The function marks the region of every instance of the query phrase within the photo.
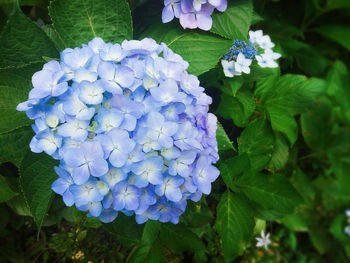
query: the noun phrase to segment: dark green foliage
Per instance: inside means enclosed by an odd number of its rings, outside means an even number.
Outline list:
[[[57,32],[59,37],[63,43],[65,48],[74,48],[88,42],[95,37],[101,37],[107,42],[121,43],[125,39],[132,39],[132,24],[130,12],[128,5],[125,0],[115,0],[117,1],[107,0],[95,1],[91,0],[81,1],[55,0],[50,4],[49,13],[52,19],[54,28]]]
[[[74,261],[146,263],[181,262],[298,262],[348,262],[350,258],[350,237],[343,232],[348,223],[344,211],[350,208],[350,79],[349,71],[350,29],[350,4],[348,0],[279,1],[231,0],[225,13],[214,11],[211,32],[183,30],[176,21],[166,24],[161,24],[161,12],[163,1],[153,0],[77,0],[73,1],[63,0],[0,0],[0,262],[69,262]],[[73,48],[91,40],[96,35],[108,42],[120,43],[125,39],[154,38],[158,43],[163,42],[189,62],[189,72],[198,76],[207,93],[213,97],[212,111],[219,119],[217,136],[220,161],[216,164],[222,174],[213,185],[211,194],[196,203],[189,201],[178,225],[149,221],[143,225],[136,224],[134,218],[120,213],[114,223],[104,224],[72,207],[66,207],[50,188],[56,176],[53,169],[56,161],[44,154],[31,153],[28,145],[33,134],[30,121],[23,112],[16,111],[16,105],[26,99],[31,86],[31,77],[46,61],[59,58],[59,52],[68,47]],[[251,74],[232,78],[224,77],[219,61],[232,45],[233,40],[247,40],[249,29],[263,29],[276,45],[275,50],[282,54],[279,68],[269,69],[251,66]],[[267,250],[256,247],[256,239],[262,230],[270,232],[272,241]]]

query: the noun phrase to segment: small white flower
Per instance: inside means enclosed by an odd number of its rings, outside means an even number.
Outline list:
[[[250,70],[249,66],[251,65],[252,61],[251,59],[246,59],[244,55],[241,53],[239,53],[237,57],[237,61],[235,63],[235,71],[240,73],[242,72],[248,74],[250,73]]]
[[[347,209],[345,212],[346,216],[349,217],[350,217],[350,209]]]
[[[249,35],[250,39],[249,39],[252,44],[257,43],[258,43],[263,36],[263,32],[262,30],[258,30],[256,31],[249,31]]]
[[[235,68],[235,61],[228,61],[223,59],[221,62],[225,76],[231,78],[238,75],[241,75],[241,73],[236,71]]]
[[[279,59],[281,56],[282,55],[276,52],[272,52],[274,51],[271,49],[266,49],[264,53],[264,54],[268,54],[267,55],[271,56],[272,59],[275,60]]]
[[[263,68],[267,68],[266,67],[270,68],[274,68],[278,67],[278,65],[273,59],[271,54],[267,54],[266,53],[256,56],[256,60],[258,61],[258,65]]]
[[[269,239],[270,233],[267,233],[266,236],[263,229],[261,233],[261,238],[256,238],[257,242],[258,241],[256,245],[258,247],[264,247],[266,250],[268,246],[271,242],[270,237]]]
[[[347,226],[344,228],[344,232],[349,236],[350,236],[350,226]]]
[[[265,50],[268,49],[272,49],[275,45],[271,40],[269,36],[267,35],[265,35],[263,36],[257,40],[257,42],[261,48]]]

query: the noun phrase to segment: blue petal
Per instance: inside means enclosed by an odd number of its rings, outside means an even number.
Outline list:
[[[123,209],[124,209],[125,205],[125,199],[123,198],[119,195],[118,195],[114,197],[113,205],[113,209],[117,211],[119,211]]]
[[[96,217],[100,216],[100,215],[102,211],[102,207],[101,202],[96,202],[92,203],[92,202],[88,204],[89,213],[94,217]]]
[[[109,223],[113,221],[114,221],[118,214],[119,213],[114,210],[110,209],[106,210],[103,210],[100,216],[99,217],[100,220],[104,223]]]
[[[66,205],[70,207],[71,206],[74,204],[74,197],[72,193],[71,193],[69,189],[63,194],[63,200]]]
[[[52,190],[58,194],[63,195],[66,191],[68,188],[70,184],[66,181],[61,178],[60,178],[53,182],[53,183],[51,187]]]
[[[79,167],[75,168],[74,169],[72,173],[72,176],[75,184],[80,185],[81,185],[88,181],[88,180],[90,176],[89,168],[87,164],[85,164]]]
[[[99,158],[101,159],[95,159],[95,160],[90,162],[89,166],[91,173],[92,176],[99,177],[107,173],[108,171],[108,164],[105,159]]]

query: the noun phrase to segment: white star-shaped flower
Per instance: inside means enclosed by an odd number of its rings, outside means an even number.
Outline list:
[[[267,35],[265,35],[263,36],[257,40],[257,42],[261,48],[265,50],[268,49],[272,49],[275,45],[271,40],[269,36]]]
[[[271,242],[270,237],[269,239],[270,233],[267,233],[265,236],[264,230],[262,230],[261,235],[261,237],[260,238],[256,238],[257,242],[258,241],[256,245],[258,247],[264,247],[266,250],[268,246]]]
[[[250,73],[250,70],[249,66],[251,65],[252,61],[251,59],[246,59],[244,55],[241,53],[239,53],[237,57],[237,61],[235,63],[235,71],[240,73],[242,72],[248,74]]]
[[[249,39],[251,43],[258,43],[263,36],[263,32],[262,30],[259,30],[255,31],[249,31],[249,37],[250,37]]]
[[[281,56],[282,55],[276,52],[272,52],[274,51],[271,49],[266,49],[264,53],[264,54],[268,54],[267,55],[271,56],[272,59],[275,60],[279,59]]]
[[[256,60],[257,60],[259,66],[263,68],[267,68],[266,67],[270,68],[274,68],[278,67],[278,64],[273,59],[271,54],[267,54],[266,53],[256,56]]]
[[[231,78],[235,76],[241,75],[241,73],[236,71],[235,68],[235,61],[228,61],[223,59],[221,62],[223,68],[224,74],[226,77],[230,77]]]

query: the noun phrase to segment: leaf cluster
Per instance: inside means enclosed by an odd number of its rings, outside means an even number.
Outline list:
[[[82,260],[129,262],[242,262],[347,262],[350,258],[350,239],[343,232],[346,222],[345,209],[350,208],[350,76],[348,72],[350,43],[349,24],[350,6],[348,0],[280,1],[231,0],[225,13],[213,13],[213,26],[210,32],[183,30],[176,21],[166,24],[160,22],[162,3],[158,1],[92,0],[55,0],[50,2],[43,0],[0,0],[0,215],[0,241],[4,240],[7,246],[0,254],[0,262],[37,261],[44,262]],[[49,59],[59,59],[59,52],[66,48],[73,48],[89,41],[97,35],[107,42],[119,43],[125,39],[139,39],[149,37],[164,43],[190,63],[189,72],[199,77],[202,85],[213,98],[212,110],[219,118],[217,136],[220,159],[217,165],[222,174],[213,186],[212,194],[203,198],[197,203],[190,202],[178,225],[150,221],[143,225],[138,225],[128,217],[121,215],[112,223],[103,225],[94,219],[88,219],[74,208],[67,208],[51,191],[50,186],[57,176],[52,169],[56,162],[44,154],[31,153],[28,146],[32,135],[31,122],[24,114],[15,110],[17,104],[25,100],[31,87],[31,76]],[[263,29],[276,44],[276,50],[281,53],[280,68],[266,70],[253,65],[251,74],[230,79],[224,77],[219,61],[235,40],[247,40],[249,29]],[[256,248],[254,239],[263,229],[272,233],[272,247],[264,252]],[[12,236],[15,231],[20,233],[18,238]]]

